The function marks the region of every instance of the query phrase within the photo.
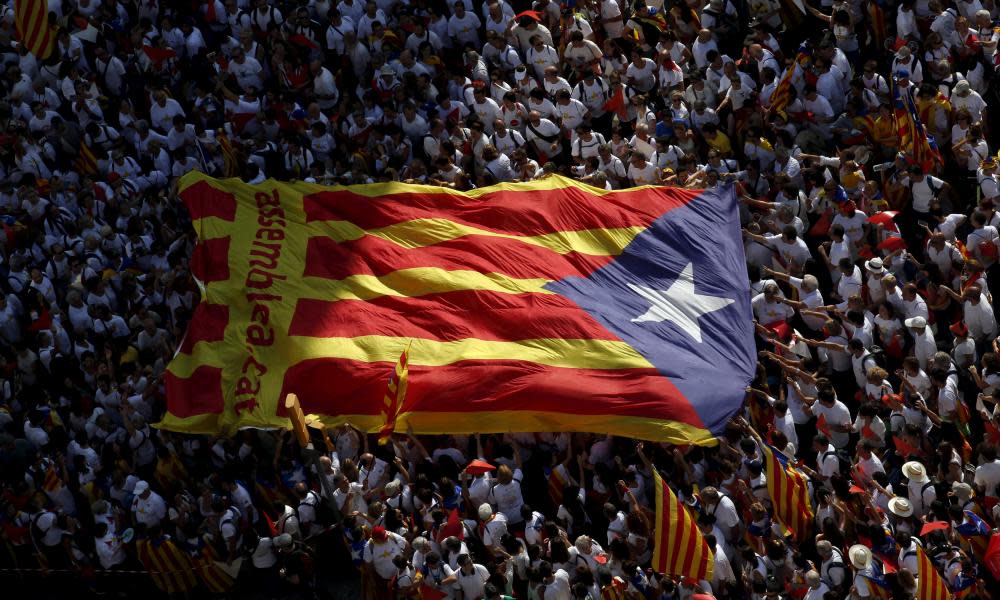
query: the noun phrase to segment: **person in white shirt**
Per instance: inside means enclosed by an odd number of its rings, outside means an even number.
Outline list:
[[[144,525],[150,528],[159,526],[162,520],[167,514],[167,507],[165,502],[161,496],[151,490],[147,482],[140,480],[135,485],[133,490],[134,498],[131,508],[135,521]]]
[[[392,560],[398,556],[403,556],[407,548],[407,543],[405,538],[394,532],[388,532],[384,527],[378,526],[373,528],[371,537],[365,545],[362,555],[364,562],[372,566],[376,575],[386,583],[397,573],[397,569]]]
[[[122,539],[113,528],[111,523],[104,521],[98,521],[95,526],[94,531],[94,535],[95,539],[94,544],[96,553],[99,561],[103,569],[113,569],[115,566],[123,564],[127,558]]]
[[[543,119],[538,111],[533,110],[529,113],[525,139],[533,145],[538,153],[551,160],[562,153],[562,145],[560,141],[560,127],[548,119]]]
[[[805,576],[805,581],[808,589],[802,600],[823,600],[830,589],[826,583],[822,581],[820,574],[815,570],[809,570]]]
[[[496,473],[497,483],[493,487],[488,496],[488,502],[506,517],[509,525],[520,525],[523,521],[520,507],[524,504],[520,485],[523,477],[520,467],[520,453],[515,447],[515,458],[518,467],[512,471],[508,465],[500,465]]]
[[[467,11],[464,2],[460,1],[454,3],[455,11],[448,21],[448,34],[461,46],[471,44],[472,48],[482,48],[478,32],[481,26],[481,21],[477,15],[473,12]]]
[[[633,186],[650,185],[654,185],[660,182],[660,175],[654,164],[648,162],[646,155],[640,151],[634,151],[631,156],[630,163],[627,173],[628,179]]]
[[[996,497],[1000,491],[1000,460],[998,460],[996,448],[992,444],[987,444],[982,446],[981,454],[984,462],[976,468],[974,479],[974,483],[977,487],[982,489],[985,496],[990,497]]]
[[[562,569],[554,569],[553,565],[544,560],[538,567],[539,574],[542,579],[542,584],[538,586],[538,597],[544,600],[571,600],[571,586],[568,573]]]
[[[912,461],[904,464],[902,468],[902,473],[907,479],[907,496],[913,507],[914,515],[922,518],[930,509],[931,505],[937,497],[936,492],[923,464],[916,461]]]
[[[480,564],[474,562],[472,558],[467,554],[460,554],[457,559],[458,569],[455,573],[457,587],[461,590],[463,598],[477,599],[483,596],[486,584],[489,579],[490,574],[486,567]]]
[[[489,503],[482,503],[478,509],[478,514],[479,518],[482,523],[482,541],[489,551],[501,548],[501,538],[507,534],[507,517],[502,513],[495,512]]]
[[[930,359],[937,351],[937,347],[934,335],[927,325],[926,317],[920,316],[915,316],[905,320],[904,324],[910,331],[914,342],[913,353],[919,363],[921,369],[926,370]]]

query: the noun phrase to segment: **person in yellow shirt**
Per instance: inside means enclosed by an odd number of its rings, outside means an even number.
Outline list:
[[[899,140],[897,126],[893,112],[888,103],[882,103],[879,107],[879,113],[875,120],[872,130],[872,140],[875,144],[881,157],[886,158],[893,156],[896,152],[899,144]]]
[[[727,135],[720,131],[716,125],[712,123],[707,123],[702,129],[702,135],[710,149],[716,150],[722,157],[727,158],[732,155],[732,148],[731,143]]]

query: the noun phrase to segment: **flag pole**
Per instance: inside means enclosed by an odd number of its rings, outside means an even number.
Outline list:
[[[334,525],[339,526],[341,522],[341,513],[336,508],[333,498],[334,491],[329,480],[323,474],[321,465],[319,461],[320,453],[311,442],[304,414],[296,394],[290,392],[285,399],[285,407],[292,425],[292,429],[300,446],[304,462],[312,466],[320,482],[324,500],[334,517]]]

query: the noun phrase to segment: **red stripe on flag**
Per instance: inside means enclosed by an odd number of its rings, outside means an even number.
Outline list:
[[[365,301],[359,300],[330,301],[314,299],[299,299],[289,330],[290,336],[333,337],[352,337],[362,335],[379,335],[451,341],[470,338],[503,341],[549,338],[617,340],[615,336],[569,299],[559,295],[531,293],[513,294],[479,290],[460,290],[416,297],[384,296]]]
[[[196,245],[192,255],[190,265],[192,273],[203,283],[208,283],[216,281],[224,281],[230,278],[229,259],[229,251],[231,240],[229,236],[221,238],[214,238],[201,241]]]
[[[212,186],[205,181],[199,181],[180,192],[180,196],[187,208],[193,220],[209,217],[215,217],[227,221],[234,221],[237,205],[235,196],[231,193],[220,190]]]
[[[48,3],[44,0],[17,0],[15,9],[16,15],[17,28],[22,41],[31,53],[44,60],[51,51],[51,29],[48,18]]]
[[[222,368],[207,366],[199,366],[189,378],[180,378],[168,370],[165,375],[166,394],[171,399],[170,412],[177,417],[184,418],[197,415],[222,413],[224,409],[224,401],[222,391]]]
[[[554,367],[532,362],[513,360],[469,360],[441,366],[409,365],[408,401],[403,410],[424,412],[557,411],[585,415],[613,414],[617,415],[669,419],[702,426],[698,416],[671,382],[654,369],[583,369]],[[365,362],[339,358],[318,358],[299,362],[287,370],[280,398],[294,389],[305,413],[332,414],[379,415],[385,388],[386,374],[394,367],[388,362]],[[433,398],[431,406],[413,408],[423,398]],[[338,381],[338,394],[330,395],[330,381]],[[284,416],[282,403],[278,403],[278,416]]]
[[[229,306],[224,304],[211,304],[204,302],[198,304],[195,308],[184,338],[180,346],[180,353],[190,354],[196,343],[221,341],[224,337],[225,329],[229,321]]]
[[[433,267],[449,270],[458,270],[505,274],[517,278],[541,278],[554,280],[573,275],[584,277],[613,260],[614,256],[596,256],[578,253],[559,254],[547,248],[527,243],[516,239],[472,235],[409,250],[382,238],[366,236],[356,240],[339,243],[327,237],[313,237],[308,240],[304,275],[332,279],[341,279],[354,275],[364,274],[380,276],[401,269]]]
[[[678,548],[678,552],[674,556],[679,568],[679,573],[688,573],[695,572],[700,573],[699,565],[694,565],[694,557],[699,541],[698,531],[694,531],[696,525],[690,522],[690,514],[688,519],[679,519],[678,527],[679,531],[678,540],[687,540],[686,546],[682,548]],[[671,502],[677,504],[678,515],[685,510],[675,498]]]
[[[562,231],[640,226],[646,226],[670,210],[683,206],[699,195],[700,191],[671,188],[664,188],[623,191],[608,195],[593,194],[575,186],[552,190],[514,191],[502,190],[477,198],[445,193],[401,193],[377,197],[363,196],[347,190],[317,193],[303,198],[306,221],[345,220],[366,229],[376,228],[415,219],[443,218],[499,232],[533,235]]]

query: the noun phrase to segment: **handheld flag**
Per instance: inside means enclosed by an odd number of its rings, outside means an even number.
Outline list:
[[[698,581],[711,579],[714,566],[714,555],[698,528],[694,517],[680,501],[655,469],[653,470],[656,501],[656,520],[652,568],[659,573],[687,577]]]
[[[771,95],[769,105],[769,109],[773,112],[780,112],[786,109],[791,100],[791,90],[796,73],[801,69],[804,69],[811,57],[812,53],[811,47],[807,44],[804,44],[799,47],[796,58],[794,63],[786,69]]]
[[[768,444],[762,444],[762,450],[765,465],[768,491],[774,510],[775,517],[788,529],[796,540],[806,540],[811,531],[813,519],[806,476],[788,464],[788,458]]]
[[[912,156],[913,162],[921,167],[924,171],[928,171],[937,163],[944,163],[932,134],[928,134],[920,118],[911,91],[902,92],[894,83],[893,88],[893,97],[895,108],[894,114],[897,126],[897,134],[899,138],[899,148],[904,152]]]
[[[995,579],[1000,579],[1000,535],[992,535],[989,542],[987,551],[985,554],[983,561]]]
[[[402,407],[405,401],[408,382],[408,359],[409,343],[400,356],[393,373],[389,379],[383,402],[383,414],[385,418],[385,422],[379,433],[378,444],[383,445],[388,443],[394,430],[397,419],[402,411]]]
[[[858,572],[867,582],[872,597],[887,600],[891,599],[891,585],[885,575],[881,561],[876,557],[871,557],[871,564],[866,568]]]
[[[98,163],[96,158],[88,145],[81,140],[77,157],[73,162],[74,170],[85,175],[93,175],[98,173]]]
[[[977,560],[982,560],[986,552],[990,540],[991,532],[990,526],[981,518],[973,512],[966,510],[964,513],[964,520],[955,529],[969,544]]]
[[[242,427],[288,427],[288,412],[277,401],[294,392],[310,422],[329,427],[346,422],[373,434],[384,426],[385,377],[409,339],[413,345],[406,364],[410,385],[398,419],[418,434],[526,431],[589,431],[657,441],[713,445],[741,404],[757,360],[735,192],[731,184],[704,191],[650,186],[610,192],[557,176],[527,183],[507,183],[465,193],[438,187],[391,183],[344,187],[274,181],[252,186],[237,179],[217,180],[192,171],[180,181],[180,192],[199,238],[190,266],[203,291],[187,333],[166,375],[168,412],[160,427],[184,432],[230,432]]]
[[[15,0],[15,22],[17,37],[38,60],[46,60],[55,49],[57,33],[56,28],[49,22],[48,0]]]
[[[916,545],[918,559],[917,586],[917,600],[947,600],[950,596],[950,592],[945,582],[933,564],[920,545]]]

